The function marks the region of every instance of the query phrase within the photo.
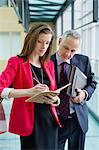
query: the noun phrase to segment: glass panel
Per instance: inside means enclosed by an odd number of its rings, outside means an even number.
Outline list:
[[[71,29],[71,6],[69,7],[64,11],[63,16],[63,33],[67,30]]]
[[[53,1],[54,0],[46,0],[48,1],[42,0],[43,1],[39,0],[29,0],[30,7],[29,5],[30,17],[32,19],[37,19],[41,18],[42,19],[46,19],[47,22],[49,19],[54,19],[54,17],[55,17],[62,6],[62,4],[67,0],[60,0],[62,1],[57,0]],[[37,16],[38,15],[40,16]]]
[[[33,17],[33,19],[37,19],[48,18],[50,19],[54,17],[50,16],[46,16],[48,15],[45,16],[41,15],[42,16],[38,15],[40,16],[31,16],[31,20]]]
[[[76,0],[74,4],[74,14],[75,12],[74,17],[75,22],[74,23],[74,27],[77,28],[89,23],[93,21],[93,0],[85,0],[87,1],[83,0]]]
[[[8,6],[8,0],[0,0],[0,7],[4,6]]]
[[[99,37],[99,24],[95,25],[90,25],[92,24],[88,25],[85,29],[85,27],[82,28],[82,53],[88,56],[89,56],[91,62],[92,70],[95,74],[97,82],[99,83],[99,47],[98,49],[99,45],[99,39],[98,41]],[[99,117],[99,85],[98,83],[97,88],[94,94],[93,94],[91,99],[87,102],[88,106],[93,113],[98,117]]]
[[[98,1],[98,20],[99,18],[99,0]]]
[[[0,59],[2,60],[4,60],[8,59],[9,55],[9,33],[0,33]],[[5,54],[6,54],[6,55],[5,56]]]
[[[55,15],[57,13],[54,11],[55,12],[51,11],[46,11],[46,10],[42,12],[41,11],[41,15],[45,14],[44,15],[46,14],[47,15]],[[30,12],[30,15],[40,15],[40,12],[34,11],[36,12]],[[58,12],[58,11],[57,10],[57,12]]]
[[[56,28],[57,37],[61,36],[62,32],[61,34],[61,24],[62,26],[61,21],[61,16],[60,16],[57,21]]]
[[[54,0],[47,0],[46,2],[42,0],[43,1],[39,0],[29,0],[29,3],[32,4],[33,3],[37,4],[41,3],[39,4],[44,4],[49,2],[56,3],[60,3],[58,4],[63,3],[67,0],[60,0],[62,1],[56,0],[52,1]]]
[[[15,32],[13,33],[12,34],[12,55],[16,55],[19,54],[20,48],[20,43],[21,45],[20,41],[20,37],[21,39],[20,34],[21,33]]]
[[[99,116],[99,85],[98,83],[97,87],[96,91],[95,91],[90,100],[89,102],[88,100],[88,107],[95,113],[98,118]],[[99,79],[97,81],[99,84]]]

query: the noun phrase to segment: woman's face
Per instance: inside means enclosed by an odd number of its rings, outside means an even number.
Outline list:
[[[35,55],[39,55],[41,57],[44,55],[48,48],[52,38],[52,34],[48,33],[50,34],[40,33],[38,38],[36,42],[36,45],[33,51],[34,54],[35,52]]]

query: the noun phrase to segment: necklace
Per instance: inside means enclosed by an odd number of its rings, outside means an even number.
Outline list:
[[[33,68],[33,66],[31,66],[32,72],[34,76],[34,77],[39,83],[39,80]],[[41,65],[41,83],[43,84],[44,79],[43,78],[44,74],[43,76],[43,70]]]

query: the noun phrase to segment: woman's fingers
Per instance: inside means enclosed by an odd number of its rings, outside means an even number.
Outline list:
[[[47,104],[51,104],[55,101],[53,99],[48,96],[41,96],[43,102]]]
[[[48,95],[50,96],[41,96],[43,103],[50,104],[54,104],[52,105],[58,106],[60,104],[60,100],[58,96],[52,97],[54,96]]]
[[[35,87],[35,89],[39,90],[48,91],[49,89],[49,87],[45,84],[37,84]]]

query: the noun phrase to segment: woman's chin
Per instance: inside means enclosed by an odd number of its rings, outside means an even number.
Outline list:
[[[40,53],[39,56],[42,57],[44,57],[42,56],[46,53]]]

